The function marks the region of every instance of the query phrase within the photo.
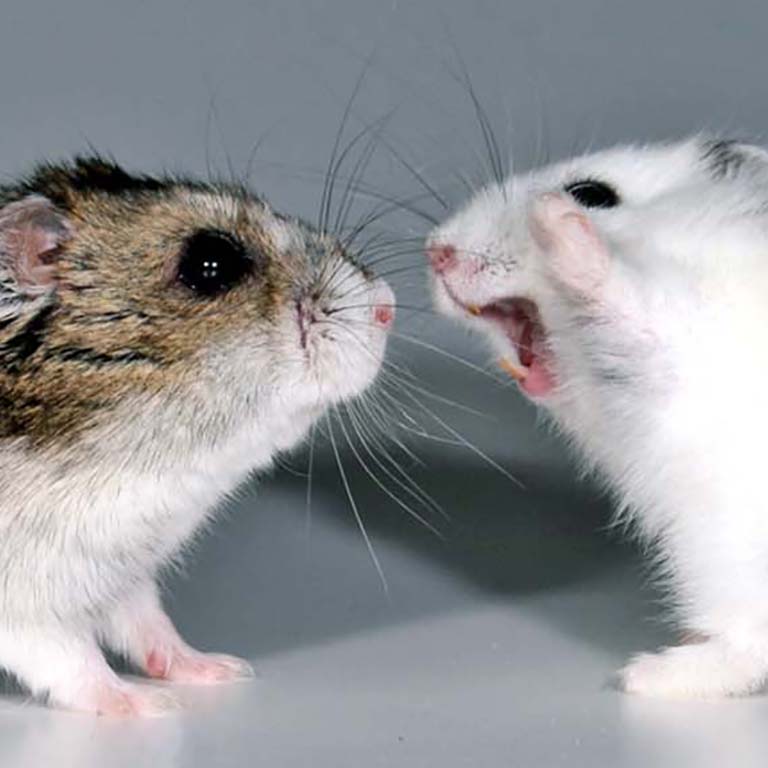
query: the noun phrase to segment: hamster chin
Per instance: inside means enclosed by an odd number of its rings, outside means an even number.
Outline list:
[[[765,524],[762,444],[768,428],[768,342],[763,331],[768,325],[768,153],[756,146],[698,136],[675,143],[613,149],[573,159],[515,177],[484,190],[431,234],[427,243],[436,307],[488,336],[503,365],[578,447],[586,467],[596,470],[616,492],[620,513],[654,549],[679,627],[705,641],[634,657],[618,676],[626,691],[669,697],[707,697],[745,694],[758,689],[768,680],[768,602],[765,598],[768,528]]]
[[[122,655],[148,676],[172,682],[206,684],[236,680],[250,675],[250,665],[238,658],[196,651],[182,639],[162,607],[157,581],[161,569],[182,555],[183,548],[250,471],[270,465],[277,453],[296,445],[328,407],[362,392],[379,372],[394,311],[394,295],[333,238],[273,209],[267,202],[239,187],[175,177],[134,175],[101,158],[80,158],[71,163],[39,166],[32,174],[0,189],[0,497],[0,665],[33,692],[58,706],[109,715],[158,715],[175,705],[172,697],[156,688],[125,682],[109,666],[102,647]]]

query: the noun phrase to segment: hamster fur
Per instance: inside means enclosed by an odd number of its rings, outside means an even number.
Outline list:
[[[627,146],[580,157],[507,179],[502,185],[489,186],[431,234],[428,243],[436,305],[447,314],[486,334],[504,365],[577,447],[586,468],[596,470],[616,495],[620,519],[632,523],[651,548],[679,626],[702,641],[634,656],[617,676],[626,691],[669,697],[713,697],[744,694],[762,688],[768,677],[768,512],[764,477],[768,413],[768,153],[753,145],[698,136],[680,142],[648,146]]]
[[[122,654],[152,678],[202,684],[247,676],[249,664],[232,657],[197,652],[182,640],[162,608],[156,584],[157,573],[210,518],[218,502],[256,469],[268,467],[277,453],[294,447],[325,409],[364,390],[378,373],[393,312],[393,297],[387,285],[356,263],[337,240],[272,210],[267,203],[234,186],[130,175],[109,161],[85,157],[70,164],[41,166],[29,177],[0,191],[0,665],[56,705],[97,713],[153,715],[174,703],[161,689],[126,683],[107,665],[101,646]]]

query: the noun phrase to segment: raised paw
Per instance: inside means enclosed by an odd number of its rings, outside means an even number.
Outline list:
[[[189,648],[182,651],[173,651],[153,650],[148,653],[145,664],[146,673],[151,677],[183,684],[198,684],[207,685],[240,681],[253,677],[253,669],[247,661],[236,657],[222,654],[204,653]]]
[[[711,639],[695,644],[668,648],[658,653],[636,655],[617,675],[617,686],[625,692],[657,697],[683,699],[700,698],[713,698],[744,695],[754,692],[763,686],[768,675],[768,665],[763,654],[736,648],[719,639]]]

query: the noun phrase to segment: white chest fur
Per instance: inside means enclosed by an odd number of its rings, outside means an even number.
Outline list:
[[[75,461],[26,453],[20,448],[6,448],[0,455],[0,472],[5,479],[0,490],[0,567],[5,587],[0,592],[0,614],[7,616],[39,615],[42,610],[76,616],[103,612],[135,584],[153,576],[161,565],[177,554],[183,545],[210,516],[224,496],[234,490],[252,470],[269,467],[275,454],[299,441],[316,415],[312,410],[257,426],[250,423],[218,443],[170,456],[158,446],[156,462],[139,461],[124,449],[111,451],[109,444],[91,460]]]

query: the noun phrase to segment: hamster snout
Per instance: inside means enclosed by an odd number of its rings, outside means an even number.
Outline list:
[[[319,323],[337,313],[343,312],[344,308],[334,308],[323,303],[316,292],[310,292],[309,295],[304,295],[296,300],[297,320],[300,328],[301,342],[302,347],[306,349],[308,332],[312,326]],[[392,325],[395,317],[395,297],[388,285],[383,279],[377,279],[371,290],[370,306],[371,322],[380,327],[386,329]]]
[[[432,243],[427,246],[427,255],[434,273],[441,274],[450,270],[456,266],[458,262],[455,247],[449,244]]]

